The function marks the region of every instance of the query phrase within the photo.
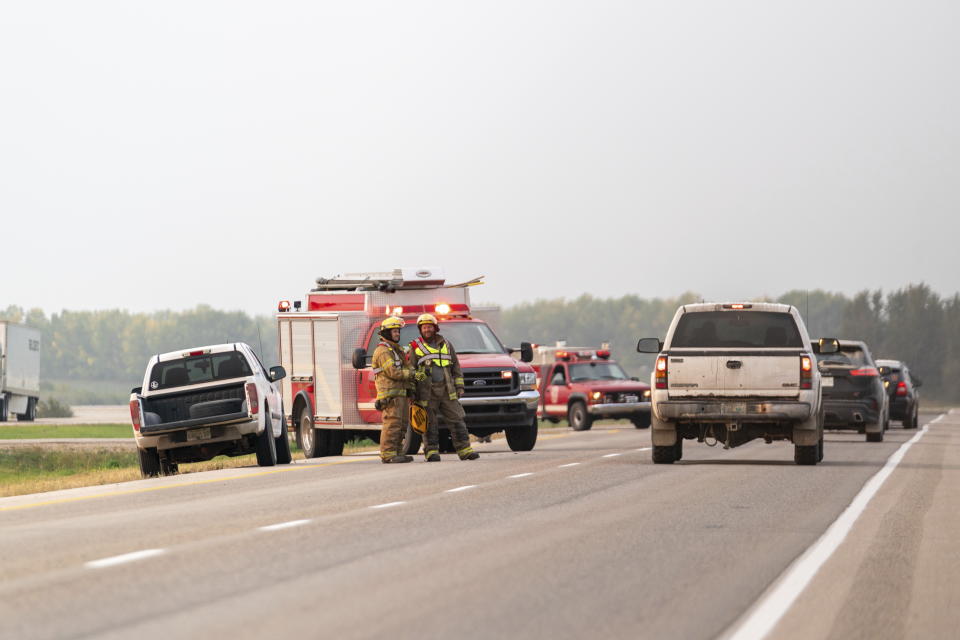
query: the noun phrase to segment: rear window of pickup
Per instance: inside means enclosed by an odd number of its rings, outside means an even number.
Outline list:
[[[158,363],[151,370],[149,390],[165,389],[227,379],[251,376],[252,372],[246,359],[239,351],[182,358]]]
[[[803,348],[802,339],[792,315],[788,313],[761,311],[708,311],[682,314],[671,341],[670,348]]]

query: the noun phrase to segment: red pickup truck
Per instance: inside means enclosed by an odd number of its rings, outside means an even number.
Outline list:
[[[565,417],[573,429],[578,431],[589,430],[597,419],[629,419],[637,429],[649,428],[650,424],[650,387],[636,378],[628,376],[617,362],[612,359],[609,348],[591,348],[569,347],[562,343],[552,347],[537,346],[531,364],[537,372],[541,400],[538,410],[539,418],[556,422]]]

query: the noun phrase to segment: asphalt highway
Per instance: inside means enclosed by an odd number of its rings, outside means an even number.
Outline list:
[[[815,467],[796,467],[791,445],[756,442],[731,451],[687,442],[680,464],[652,465],[649,434],[626,423],[579,433],[545,428],[534,452],[513,454],[502,439],[477,446],[482,458],[464,463],[447,454],[440,464],[383,465],[369,454],[316,460],[268,469],[235,469],[0,499],[0,638],[322,637],[327,638],[715,638],[738,633],[784,574],[827,531],[899,447],[917,434],[894,424],[883,443],[866,443],[854,433],[828,432],[824,462]],[[905,638],[911,629],[955,632],[957,582],[936,568],[960,569],[960,546],[942,528],[956,524],[960,414],[940,417],[904,455],[842,542],[796,599],[782,606],[769,637]],[[881,615],[881,621],[862,622],[862,616]]]

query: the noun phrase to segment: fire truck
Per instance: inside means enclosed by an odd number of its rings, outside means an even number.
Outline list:
[[[537,372],[542,401],[538,409],[540,418],[555,422],[565,417],[573,429],[578,431],[589,430],[596,419],[630,419],[637,429],[649,428],[650,424],[650,386],[628,375],[612,358],[608,344],[597,348],[569,347],[562,341],[553,346],[537,346],[532,363]]]
[[[307,457],[341,455],[346,440],[358,436],[380,441],[381,413],[375,409],[376,390],[370,361],[380,339],[379,326],[384,317],[394,315],[406,320],[399,343],[406,346],[419,334],[415,319],[424,312],[437,316],[440,333],[452,343],[458,354],[465,383],[465,394],[460,400],[465,412],[468,431],[481,438],[503,430],[512,451],[531,451],[537,441],[539,396],[534,368],[528,363],[533,359],[532,345],[524,342],[516,349],[506,348],[486,322],[471,315],[469,289],[483,282],[481,278],[448,286],[440,269],[397,269],[388,272],[348,273],[332,278],[319,278],[303,300],[280,300],[277,317],[280,363],[289,374],[282,382],[283,407],[287,423]],[[418,451],[421,436],[408,428],[404,448],[409,454]],[[441,446],[451,450],[449,430],[441,424]]]

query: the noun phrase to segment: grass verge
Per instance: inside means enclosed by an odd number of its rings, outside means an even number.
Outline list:
[[[128,424],[78,424],[64,425],[29,423],[15,423],[0,426],[0,440],[5,439],[94,438],[133,438],[132,427]]]
[[[137,451],[59,449],[47,447],[24,447],[0,451],[0,496],[22,495],[73,488],[117,483],[141,479]],[[181,474],[235,468],[257,466],[256,457],[252,455],[233,457],[221,456],[209,461],[181,464],[179,470]],[[376,449],[376,445],[369,439],[349,441],[343,450],[345,454],[358,453]],[[304,460],[304,454],[293,445],[293,460]],[[82,437],[78,436],[56,436],[61,437]]]

